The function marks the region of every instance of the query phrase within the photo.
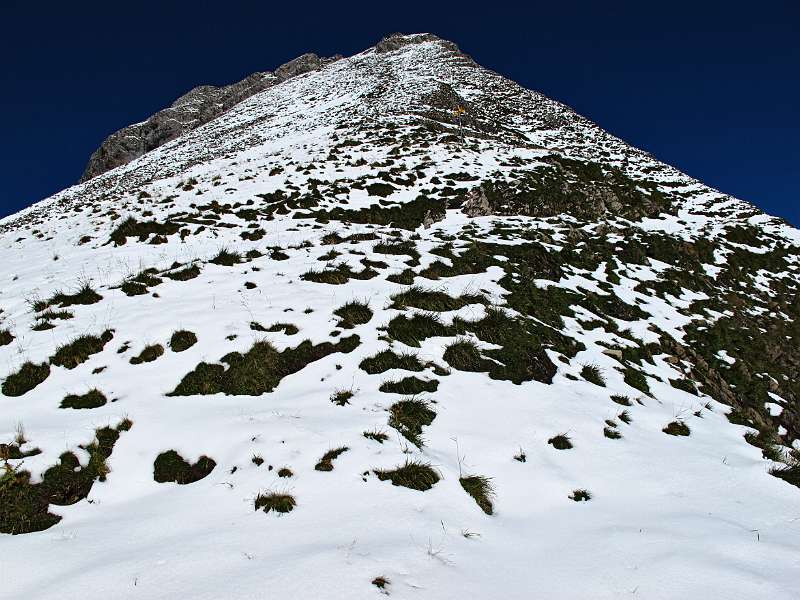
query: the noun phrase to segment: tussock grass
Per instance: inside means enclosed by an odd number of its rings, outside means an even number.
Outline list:
[[[336,344],[325,342],[315,345],[306,340],[294,348],[287,348],[280,352],[267,341],[256,342],[246,354],[233,352],[222,357],[221,361],[228,365],[227,369],[220,364],[199,363],[193,371],[185,375],[174,391],[166,395],[173,396],[204,395],[222,393],[233,395],[259,395],[273,391],[284,377],[299,371],[309,364],[336,352],[349,353],[360,344],[359,336],[353,335],[339,340]]]
[[[346,447],[341,447],[330,450],[322,456],[315,466],[315,470],[320,471],[332,471],[334,467],[333,465],[333,461],[345,452],[350,449]]]
[[[587,364],[582,367],[580,374],[585,380],[598,386],[605,387],[606,383],[605,379],[601,370],[598,366],[591,364]]]
[[[223,247],[218,252],[209,262],[222,266],[233,266],[240,263],[243,258],[240,252],[235,251],[231,251]]]
[[[570,438],[565,434],[559,434],[555,436],[550,438],[547,443],[551,445],[556,449],[561,450],[566,450],[574,448]]]
[[[610,426],[606,426],[603,431],[606,438],[613,439],[618,439],[622,438],[622,434],[615,428]]]
[[[472,340],[468,338],[461,338],[449,344],[446,348],[443,355],[444,360],[452,367],[461,371],[476,372],[488,372],[493,364],[481,355],[477,344]]]
[[[389,470],[375,470],[374,472],[381,481],[389,480],[395,486],[399,486],[420,491],[426,491],[431,489],[440,479],[439,475],[428,463],[412,460],[408,460],[402,466]]]
[[[428,290],[420,286],[413,286],[391,297],[392,303],[391,308],[402,310],[409,307],[435,312],[454,311],[471,304],[488,304],[487,300],[481,295],[473,294],[464,294],[454,297],[441,290]]]
[[[282,332],[286,335],[294,335],[298,333],[299,329],[296,325],[289,323],[276,323],[266,328],[267,329],[264,331],[273,333],[278,332]]]
[[[0,329],[0,346],[9,345],[15,339],[10,330],[8,329]]]
[[[629,407],[633,404],[630,398],[626,396],[622,395],[611,395],[610,398],[612,401],[620,405]]]
[[[139,355],[130,359],[130,364],[138,365],[147,362],[152,362],[164,354],[164,347],[159,344],[154,345],[149,345],[145,347]]]
[[[439,383],[436,379],[427,381],[413,376],[408,376],[398,380],[390,380],[383,382],[378,390],[385,393],[393,393],[413,396],[425,392],[434,393],[438,388]]]
[[[186,330],[177,330],[172,335],[169,342],[170,349],[174,352],[182,352],[187,350],[197,343],[197,337],[193,332]]]
[[[85,409],[97,408],[106,404],[107,400],[106,396],[100,391],[95,388],[82,395],[69,395],[65,396],[60,405],[60,408]]]
[[[690,428],[683,421],[677,420],[670,423],[661,430],[669,435],[678,436],[690,436]]]
[[[331,395],[330,400],[333,403],[339,406],[344,406],[350,403],[349,400],[354,396],[354,392],[350,389],[340,389],[342,390],[337,390]]]
[[[216,465],[214,460],[206,456],[201,456],[195,464],[191,464],[180,456],[175,450],[169,450],[158,455],[154,463],[154,480],[159,483],[174,482],[183,485],[193,483],[204,478],[212,472]]]
[[[436,412],[432,410],[429,403],[416,398],[411,398],[394,403],[389,409],[390,415],[388,422],[389,426],[397,430],[408,440],[418,447],[423,446],[422,431],[422,427],[431,425],[436,416]]]
[[[397,354],[392,351],[387,349],[382,351],[371,357],[366,358],[361,361],[359,367],[369,374],[379,374],[392,369],[399,369],[418,372],[424,370],[424,366],[414,354],[410,353],[403,353]]]
[[[376,587],[381,590],[383,590],[389,585],[390,581],[386,578],[382,576],[380,576],[373,579],[371,583]]]
[[[490,478],[484,476],[474,475],[460,477],[459,481],[462,487],[476,502],[483,512],[489,515],[493,515],[493,505],[492,500],[495,494]]]
[[[372,431],[364,431],[363,434],[364,437],[372,440],[382,444],[383,442],[388,440],[389,436],[385,433],[381,431],[374,430]]]
[[[279,477],[284,478],[288,478],[293,477],[294,474],[292,470],[287,467],[283,467],[279,469],[277,473]]]
[[[256,511],[260,509],[267,513],[271,511],[284,514],[291,512],[296,506],[296,501],[293,495],[282,493],[268,492],[270,493],[259,493],[254,501],[254,507]]]
[[[442,324],[436,313],[427,313],[425,314],[416,314],[409,318],[405,315],[400,315],[392,319],[387,326],[387,332],[390,337],[409,346],[416,347],[420,347],[420,342],[428,338],[433,337],[445,336],[449,335],[449,328]]]
[[[14,397],[21,396],[33,389],[45,380],[50,375],[50,366],[46,363],[37,364],[27,361],[20,368],[17,372],[10,375],[4,379],[1,389],[3,394],[7,396]]]
[[[201,271],[200,267],[196,264],[194,264],[185,268],[164,273],[164,276],[175,281],[187,281],[198,277]]]
[[[82,447],[89,455],[88,464],[83,467],[74,453],[68,451],[61,454],[59,463],[45,470],[39,483],[31,483],[31,475],[28,471],[6,468],[4,473],[0,474],[0,533],[21,534],[44,530],[59,522],[62,518],[49,512],[49,504],[62,506],[71,505],[87,497],[96,480],[104,481],[110,470],[107,461],[121,432],[129,430],[133,424],[126,418],[116,428],[104,427],[96,430],[94,442]]]
[[[90,283],[86,282],[81,285],[77,292],[70,294],[62,292],[58,292],[49,299],[36,301],[33,303],[33,307],[36,312],[40,312],[52,306],[58,306],[61,308],[77,305],[91,305],[100,301],[104,298],[92,288]]]
[[[588,490],[582,489],[575,489],[569,497],[569,498],[577,502],[588,501],[592,498],[592,494]]]
[[[334,313],[340,320],[338,325],[345,329],[351,329],[358,325],[368,323],[374,315],[367,302],[354,300],[348,302],[334,311]]]
[[[79,336],[68,343],[58,347],[55,354],[50,359],[51,364],[64,367],[68,369],[73,369],[87,360],[92,355],[101,352],[107,343],[113,339],[113,330],[107,330],[98,336],[88,335]]]

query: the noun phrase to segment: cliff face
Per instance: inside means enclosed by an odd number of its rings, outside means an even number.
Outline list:
[[[198,86],[179,98],[169,107],[151,116],[146,121],[128,126],[110,135],[92,155],[80,180],[84,182],[111,169],[125,164],[197,127],[209,122],[227,111],[232,107],[253,95],[301,74],[317,70],[341,57],[322,58],[312,53],[307,53],[279,67],[273,72],[254,73],[243,80],[223,87],[207,86]]]

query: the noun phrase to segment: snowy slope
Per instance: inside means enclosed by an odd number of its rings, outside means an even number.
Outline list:
[[[448,42],[427,35],[402,37],[283,83],[245,100],[219,118],[113,171],[58,194],[0,222],[0,345],[0,434],[10,471],[0,483],[0,598],[194,598],[406,598],[794,598],[800,595],[798,489],[770,472],[791,467],[800,425],[794,374],[800,232],[626,145],[562,105],[477,66]],[[171,449],[192,464],[209,456],[215,466],[192,483],[157,482],[155,459]],[[392,484],[382,472],[410,462],[429,466],[437,480],[426,492]],[[410,399],[436,414],[417,438],[398,422],[399,403]],[[460,477],[487,476],[494,491],[489,515],[462,488]],[[369,369],[363,361],[385,350],[416,355],[412,368]],[[271,493],[292,495],[296,504],[287,514],[255,509],[258,499]],[[717,332],[748,327],[772,342],[766,368],[759,345]],[[91,442],[105,426],[120,434],[100,468]],[[67,397],[97,389],[106,401],[91,408],[61,408]],[[366,303],[372,315],[349,323],[334,313],[348,302]],[[197,342],[180,352],[168,342],[176,330],[194,332]],[[515,195],[518,184],[541,185],[556,180],[547,195]],[[50,478],[44,474],[69,452],[79,460]],[[325,452],[346,447],[327,470],[316,468]],[[384,384],[415,376],[399,394]],[[561,450],[549,441],[561,433],[574,447]],[[53,515],[45,528],[21,515]],[[130,363],[152,345],[156,360]],[[577,489],[590,492],[589,501],[573,501]],[[340,405],[330,400],[345,391],[353,394]],[[34,386],[25,364],[40,369]],[[580,199],[563,212],[562,198]]]

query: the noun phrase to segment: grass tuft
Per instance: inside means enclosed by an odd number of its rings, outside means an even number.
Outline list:
[[[575,489],[569,497],[569,498],[577,502],[586,501],[590,500],[592,498],[592,494],[588,490],[582,489]]]
[[[690,436],[690,428],[682,421],[677,420],[670,423],[661,430],[669,435],[678,436]]]
[[[429,464],[412,460],[401,466],[391,470],[375,470],[374,472],[381,481],[389,480],[394,485],[420,491],[425,491],[429,490],[440,480],[440,476]]]
[[[495,494],[490,478],[484,476],[472,475],[473,476],[460,477],[459,481],[462,487],[476,502],[483,512],[489,515],[493,514],[493,506],[492,499]]]
[[[439,383],[438,380],[423,380],[413,376],[408,376],[399,380],[391,380],[383,382],[378,390],[385,393],[393,393],[413,396],[425,392],[431,393],[437,391]]]
[[[369,374],[379,374],[392,369],[399,369],[418,372],[423,370],[424,366],[414,354],[410,353],[405,353],[397,354],[392,351],[387,349],[380,352],[373,356],[366,358],[360,363],[359,367]]]
[[[21,396],[33,389],[45,380],[50,375],[50,367],[47,363],[35,364],[29,361],[23,364],[17,372],[10,375],[4,380],[1,389],[2,393],[7,396],[14,397]]]
[[[315,470],[320,471],[332,471],[334,467],[333,465],[333,461],[350,448],[347,447],[341,447],[330,450],[323,455],[315,466]]]
[[[552,445],[556,449],[561,450],[565,450],[572,449],[573,445],[570,438],[565,434],[559,434],[549,439],[547,443]]]
[[[407,439],[418,447],[423,446],[422,433],[422,427],[431,425],[436,416],[436,412],[430,408],[430,404],[422,400],[413,398],[394,403],[390,408],[389,426],[394,428],[398,431]]]
[[[206,456],[201,456],[196,463],[191,464],[180,456],[175,450],[169,450],[158,455],[154,463],[154,480],[159,483],[174,482],[183,485],[193,483],[202,479],[211,473],[216,466],[216,462],[212,459]]]
[[[182,352],[192,347],[197,341],[197,337],[193,332],[186,330],[177,330],[172,335],[169,342],[170,349],[174,352]]]
[[[357,325],[364,324],[370,321],[373,315],[372,311],[369,307],[367,302],[355,301],[346,302],[347,303],[335,310],[333,314],[340,318],[338,325],[345,329],[351,329]]]
[[[102,392],[95,388],[82,395],[69,395],[65,396],[61,403],[60,408],[85,409],[97,408],[106,404],[107,398]]]
[[[68,369],[73,369],[87,360],[92,355],[101,352],[106,344],[113,338],[113,330],[107,330],[99,336],[85,335],[76,338],[67,344],[58,347],[56,352],[50,359],[51,364],[64,367]]]
[[[147,362],[152,362],[164,354],[164,349],[162,345],[158,344],[154,345],[149,345],[145,347],[139,355],[130,359],[130,364],[138,365]]]
[[[580,374],[585,380],[598,386],[604,387],[606,386],[606,382],[601,370],[598,366],[591,364],[587,364],[582,367]]]
[[[254,501],[254,506],[255,510],[261,509],[266,513],[273,511],[284,514],[292,511],[296,506],[296,499],[290,494],[270,492],[265,494],[259,493]]]

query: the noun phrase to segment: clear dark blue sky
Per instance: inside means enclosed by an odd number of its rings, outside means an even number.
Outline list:
[[[479,63],[565,103],[618,136],[711,185],[800,225],[798,182],[800,171],[800,9],[795,2],[749,2],[738,8],[735,2],[578,2],[480,3],[391,2],[343,3],[202,1],[186,2],[23,2],[4,0],[0,14],[0,215],[8,214],[77,181],[91,152],[112,132],[129,123],[143,120],[195,85],[232,83],[255,71],[271,69],[304,52],[353,54],[372,45],[387,33],[429,31],[456,42]]]

